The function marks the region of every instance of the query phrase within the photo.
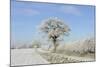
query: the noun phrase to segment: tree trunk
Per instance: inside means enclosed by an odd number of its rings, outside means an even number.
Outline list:
[[[53,42],[54,47],[53,52],[55,53],[57,48],[57,44],[55,39]]]
[[[56,52],[56,42],[54,42],[54,47],[53,52]]]
[[[57,42],[57,40],[58,36],[53,36],[52,39],[53,39],[53,43],[54,47],[53,52],[55,53],[58,45]]]

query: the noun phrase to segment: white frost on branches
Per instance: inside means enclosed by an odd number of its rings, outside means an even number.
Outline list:
[[[70,27],[69,29],[68,25],[65,24],[64,21],[63,21],[56,17],[51,17],[47,19],[42,21],[42,24],[40,26],[40,30],[43,32],[48,34],[49,38],[56,36],[56,37],[60,37],[62,35],[68,35],[68,34],[70,30]]]

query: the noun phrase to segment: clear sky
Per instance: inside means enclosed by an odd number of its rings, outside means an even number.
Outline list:
[[[71,40],[69,41],[74,40],[75,40],[86,37],[90,36],[94,36],[94,30],[95,26],[94,28],[95,20],[95,8],[94,6],[80,5],[64,4],[57,4],[43,3],[27,2],[20,2],[12,1],[11,4],[11,37],[13,42],[15,43],[19,43],[19,42],[23,43],[30,42],[35,39],[38,39],[41,35],[36,33],[38,32],[37,27],[38,26],[41,24],[41,21],[50,17],[57,17],[61,19],[71,28],[70,35],[69,37],[66,37],[66,41]]]

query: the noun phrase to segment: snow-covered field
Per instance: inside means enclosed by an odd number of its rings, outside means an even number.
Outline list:
[[[52,50],[50,50],[42,48],[35,48],[37,47],[31,48],[21,48],[11,49],[11,66],[27,65],[32,65],[45,64],[60,63],[65,63],[80,62],[95,61],[95,42],[94,38],[91,38],[82,40],[74,42],[73,42],[70,44],[69,44],[62,46],[60,45],[55,53],[52,52]]]
[[[44,64],[49,64],[49,62],[47,61],[39,55],[35,49],[11,49],[11,66],[15,66],[24,65],[31,65]]]
[[[70,56],[56,53],[52,53],[48,51],[45,51],[41,49],[37,49],[33,48],[34,49],[30,48],[32,49],[11,49],[11,66],[15,66],[26,65],[36,65],[40,64],[38,65],[42,64],[46,64],[59,63],[67,63],[74,62],[89,61],[93,61],[96,59],[92,58],[82,57]]]

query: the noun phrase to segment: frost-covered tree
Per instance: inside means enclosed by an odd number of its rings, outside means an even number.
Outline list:
[[[65,24],[64,21],[63,21],[60,19],[56,17],[50,17],[50,18],[43,20],[41,25],[40,26],[40,30],[46,34],[47,34],[49,39],[53,42],[54,47],[53,51],[56,52],[56,49],[58,45],[58,42],[56,41],[59,41],[60,37],[64,35],[68,35],[70,30],[70,27],[69,29],[68,25]]]

